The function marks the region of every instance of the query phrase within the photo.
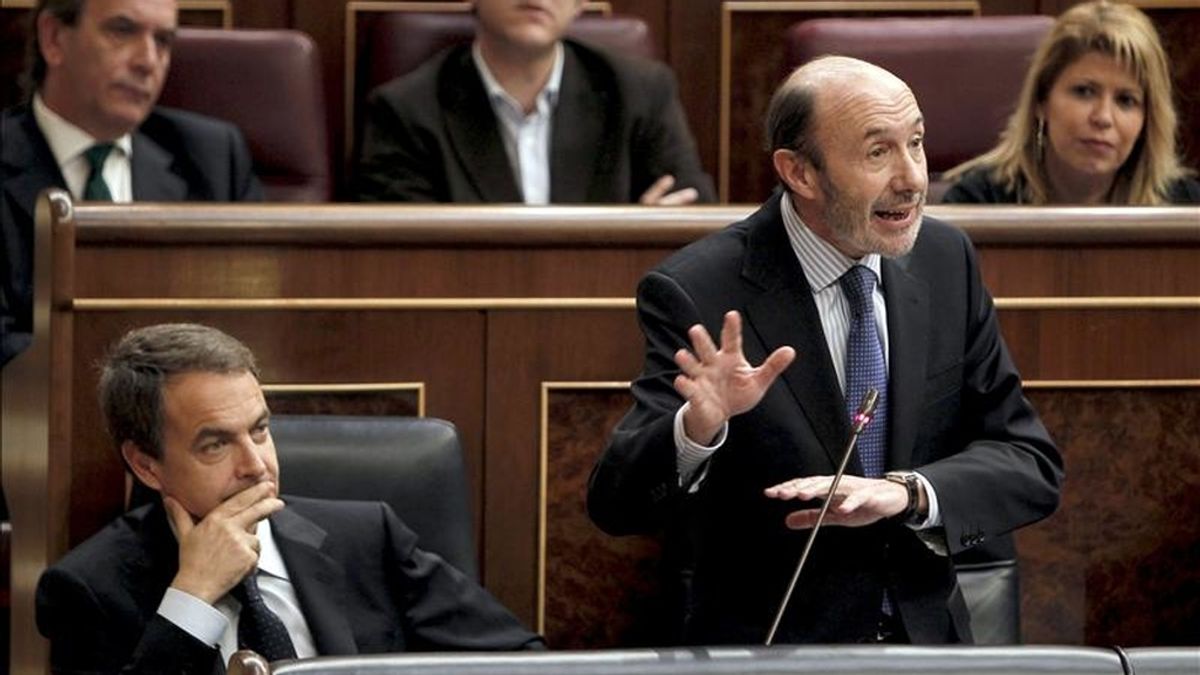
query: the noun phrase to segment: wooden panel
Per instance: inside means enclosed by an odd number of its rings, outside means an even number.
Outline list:
[[[485,494],[485,580],[490,590],[528,624],[541,626],[539,579],[539,464],[541,441],[541,394],[543,383],[562,381],[629,381],[641,367],[640,336],[633,311],[623,309],[586,311],[501,311],[489,313],[488,328]]]
[[[1200,494],[1200,453],[1196,452],[1196,438],[1200,436],[1200,388],[1185,389],[1103,390],[1035,390],[1029,395],[1063,451],[1067,474],[1061,509],[1051,518],[1018,534],[1021,559],[1023,632],[1026,642],[1043,643],[1138,646],[1195,644],[1195,626],[1200,624],[1200,595],[1192,591],[1200,582]]]
[[[546,388],[544,518],[544,636],[553,649],[575,649],[617,646],[654,646],[668,643],[670,626],[675,624],[664,590],[671,583],[662,577],[662,546],[658,537],[640,536],[612,537],[599,530],[587,516],[585,498],[590,471],[603,450],[609,433],[632,403],[626,387],[606,386],[588,388],[588,383],[567,383]]]
[[[643,346],[631,299],[639,276],[670,252],[745,215],[750,207],[650,208],[295,207],[263,205],[86,206],[62,212],[56,264],[39,264],[59,278],[40,306],[38,346],[4,369],[5,438],[40,439],[44,452],[3,456],[5,489],[13,510],[13,610],[25,660],[39,647],[32,628],[32,586],[40,569],[119,511],[124,490],[120,464],[100,432],[93,365],[105,346],[131,326],[166,320],[209,322],[243,339],[258,354],[266,382],[275,384],[418,386],[417,405],[460,426],[468,456],[485,584],[526,622],[543,628],[566,647],[648,643],[654,596],[641,596],[655,555],[653,542],[614,540],[599,546],[592,558],[576,554],[597,548],[596,533],[582,526],[581,482],[623,405],[612,387],[578,393],[570,383],[626,383],[640,371]],[[1156,506],[1145,506],[1150,539],[1099,555],[1084,547],[1107,526],[1088,511],[1123,479],[1136,482],[1194,480],[1179,448],[1192,441],[1200,371],[1200,276],[1191,265],[1200,253],[1200,209],[1057,209],[941,207],[930,210],[964,229],[975,241],[1016,361],[1026,378],[1054,385],[1034,394],[1068,454],[1071,491],[1063,512],[1027,545],[1026,638],[1037,641],[1110,639],[1131,645],[1178,634],[1195,607],[1172,596],[1195,580],[1185,572],[1158,575],[1146,585],[1153,599],[1130,595],[1132,550],[1142,550],[1151,562],[1198,542],[1195,531],[1167,526]],[[412,404],[412,396],[383,392],[302,399],[324,410],[389,411]],[[635,556],[629,596],[610,595],[607,575],[623,554]],[[14,380],[22,392],[45,388],[50,413],[12,395]],[[1095,447],[1131,460],[1085,468]],[[591,595],[606,599],[598,608],[564,601]],[[1090,580],[1085,587],[1058,584],[1064,574]],[[1113,599],[1093,613],[1094,588]],[[1059,601],[1069,602],[1060,624],[1051,618]],[[1116,616],[1126,608],[1148,618],[1135,621]],[[34,364],[48,373],[28,388]],[[1163,493],[1191,508],[1174,486]],[[1169,380],[1189,380],[1164,395]]]

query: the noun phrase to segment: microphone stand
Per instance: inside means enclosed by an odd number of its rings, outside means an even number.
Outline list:
[[[794,590],[814,543],[817,534],[822,525],[837,489],[846,469],[861,432],[873,418],[878,399],[878,392],[874,387],[866,392],[854,417],[852,429],[842,459],[833,479],[832,483],[819,512],[815,523],[811,529],[799,561],[784,595],[764,644],[768,647],[772,645],[777,631]]]

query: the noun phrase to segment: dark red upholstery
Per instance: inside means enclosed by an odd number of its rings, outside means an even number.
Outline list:
[[[357,34],[353,115],[356,133],[361,133],[362,105],[373,88],[411,71],[447,47],[473,40],[476,22],[473,16],[466,12],[419,12],[398,11],[362,13]],[[647,24],[640,18],[625,16],[604,16],[585,14],[573,21],[568,30],[569,37],[619,53],[659,59],[659,54]]]
[[[886,68],[908,82],[916,96],[926,120],[926,153],[931,174],[936,174],[992,148],[1014,106],[1032,54],[1054,21],[1046,16],[999,17],[816,19],[793,24],[787,35],[789,62],[794,67],[823,54],[840,54],[866,60]]]
[[[329,202],[333,194],[329,143],[318,52],[313,40],[303,33],[286,30],[240,30],[180,29],[173,50],[171,69],[159,102],[226,120],[240,128],[247,141],[267,200],[286,202]]]

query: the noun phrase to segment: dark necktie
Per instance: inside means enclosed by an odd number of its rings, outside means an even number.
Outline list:
[[[103,175],[104,162],[114,146],[112,143],[97,143],[83,153],[89,164],[90,172],[84,188],[83,199],[89,201],[114,201]]]
[[[887,375],[882,347],[878,335],[874,313],[873,293],[876,282],[875,272],[865,266],[855,265],[840,278],[840,284],[851,311],[851,321],[846,354],[845,402],[849,417],[853,418],[864,395],[871,388],[878,390],[878,399],[874,418],[861,434],[856,445],[865,477],[878,478],[884,474],[887,450],[888,414]],[[890,616],[895,612],[886,591],[880,604],[883,614]]]
[[[881,477],[885,469],[887,450],[888,412],[887,375],[882,347],[878,335],[874,313],[873,294],[876,278],[872,269],[856,264],[840,278],[840,284],[851,310],[851,321],[846,353],[845,404],[849,415],[853,418],[866,392],[871,388],[877,389],[879,396],[874,419],[863,432],[858,441],[857,448],[865,477]]]
[[[256,572],[251,572],[236,586],[230,592],[242,605],[238,623],[238,648],[251,649],[270,661],[296,658],[295,649],[285,626],[280,618],[268,608],[259,590],[256,578]]]

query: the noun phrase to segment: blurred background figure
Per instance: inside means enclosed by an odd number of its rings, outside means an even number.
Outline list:
[[[1150,205],[1168,203],[1200,203],[1200,186],[1181,164],[1176,147],[1177,121],[1168,62],[1158,34],[1147,16],[1133,6],[1100,0],[1079,5],[1062,14],[1034,57],[1014,112],[996,148],[949,171],[945,177],[957,181],[944,196],[943,202],[978,203]]]
[[[716,201],[711,179],[704,172],[677,94],[676,79],[668,67],[656,61],[596,49],[563,36],[583,7],[583,0],[478,0],[471,4],[477,25],[474,43],[449,48],[414,71],[377,88],[370,96],[354,194],[357,200],[477,203],[634,203],[672,205]]]

